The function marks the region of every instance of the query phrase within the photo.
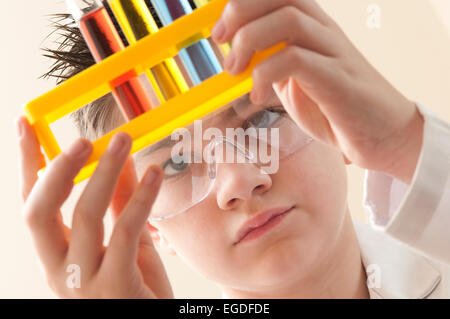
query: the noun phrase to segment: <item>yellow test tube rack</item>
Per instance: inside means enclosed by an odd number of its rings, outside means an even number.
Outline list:
[[[156,94],[161,102],[166,101],[168,96],[170,98],[187,91],[189,88],[182,74],[173,58],[168,58],[163,63],[154,66],[152,70],[146,70],[147,76]],[[109,4],[126,38],[131,45],[135,43],[140,39],[137,39],[129,22],[120,0],[110,0]],[[143,0],[130,0],[131,4],[138,10],[145,25],[148,34],[155,34],[159,29],[150,11]],[[161,81],[157,81],[159,77]]]
[[[48,159],[52,160],[61,153],[61,149],[50,127],[52,123],[110,92],[112,81],[133,70],[139,74],[177,55],[179,51],[201,39],[210,37],[212,28],[218,20],[228,0],[213,0],[153,34],[147,36],[129,46],[124,50],[113,55],[74,76],[47,93],[31,101],[24,106],[25,115],[32,126]],[[93,151],[85,166],[73,182],[78,183],[90,177],[95,169],[101,156],[105,152],[112,137],[119,131],[125,132],[133,138],[132,154],[172,134],[177,128],[184,127],[251,91],[252,85],[252,70],[256,65],[285,47],[283,42],[271,48],[256,53],[247,69],[236,77],[223,72],[214,76],[185,92],[170,99],[159,106],[131,120],[93,142]]]

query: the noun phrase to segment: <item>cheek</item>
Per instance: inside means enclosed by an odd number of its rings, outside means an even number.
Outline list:
[[[346,202],[347,185],[347,181],[345,165],[342,155],[333,149],[318,142],[313,142],[304,149],[294,154],[281,163],[280,168],[280,173],[277,178],[282,179],[284,183],[289,183],[289,185],[284,185],[285,189],[294,189],[299,199],[305,207],[315,210],[321,208],[327,211],[332,207],[339,208]]]
[[[228,261],[227,254],[227,246],[229,239],[226,234],[224,222],[220,212],[211,207],[205,207],[205,205],[199,205],[199,206],[175,217],[159,223],[157,226],[162,234],[166,237],[181,259],[192,268],[204,276],[213,280],[218,280],[222,275],[226,274],[226,266]]]
[[[286,159],[286,161],[280,165],[280,172],[281,176],[276,175],[282,184],[282,188],[286,190],[292,190],[294,196],[300,208],[304,212],[303,216],[299,216],[303,222],[299,222],[299,226],[308,234],[319,234],[329,236],[333,235],[337,236],[339,227],[342,223],[344,219],[347,207],[347,181],[345,165],[343,158],[340,153],[330,147],[318,142],[313,142],[303,150]]]
[[[203,251],[207,250],[207,247],[215,246],[218,239],[215,239],[219,236],[214,236],[217,232],[217,227],[219,227],[212,216],[205,216],[204,211],[198,210],[191,210],[159,223],[159,228],[161,232],[177,250],[184,254],[198,255]],[[208,243],[208,238],[210,239]]]

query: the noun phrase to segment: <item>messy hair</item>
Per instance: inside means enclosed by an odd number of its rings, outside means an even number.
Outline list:
[[[89,50],[88,46],[74,20],[70,14],[61,13],[50,15],[51,29],[52,27],[51,35],[56,34],[59,38],[55,42],[57,46],[56,49],[46,48],[43,49],[45,57],[50,58],[53,62],[49,70],[40,77],[46,79],[51,78],[56,79],[56,84],[60,84],[96,63]],[[92,102],[80,109],[72,113],[70,116],[78,130],[80,135],[91,140],[95,140],[124,123],[124,119],[111,93],[109,93],[104,96]],[[114,24],[119,33],[124,44],[129,45],[112,14],[110,14]],[[161,26],[160,20],[155,17],[156,25]],[[149,5],[149,0],[145,2]],[[108,11],[109,7],[105,6]]]

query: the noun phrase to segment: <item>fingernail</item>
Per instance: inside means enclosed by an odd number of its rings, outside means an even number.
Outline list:
[[[86,140],[82,139],[79,139],[73,144],[71,146],[66,152],[66,154],[74,158],[81,158],[87,155],[88,148],[88,144]]]
[[[20,117],[16,119],[16,125],[17,135],[20,139],[23,138],[25,131],[25,129],[21,118]]]
[[[225,34],[225,26],[223,22],[221,21],[219,21],[215,26],[213,29],[211,34],[214,40],[221,41]]]
[[[145,177],[144,183],[148,185],[149,185],[153,184],[156,179],[158,175],[158,173],[156,169],[154,168],[152,168],[148,174]]]
[[[225,66],[225,68],[228,72],[232,72],[235,66],[235,62],[236,60],[234,55],[233,52],[230,52],[226,58],[224,66]]]
[[[121,153],[125,150],[127,143],[126,137],[122,134],[118,133],[120,134],[116,134],[112,139],[108,147],[108,153],[116,155],[121,155]]]

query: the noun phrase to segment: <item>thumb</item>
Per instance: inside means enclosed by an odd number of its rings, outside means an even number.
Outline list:
[[[283,81],[273,84],[274,89],[284,107],[296,124],[307,134],[313,138],[334,146],[337,146],[335,136],[327,119],[321,111],[317,104],[306,94],[298,84],[294,77],[291,77]]]

